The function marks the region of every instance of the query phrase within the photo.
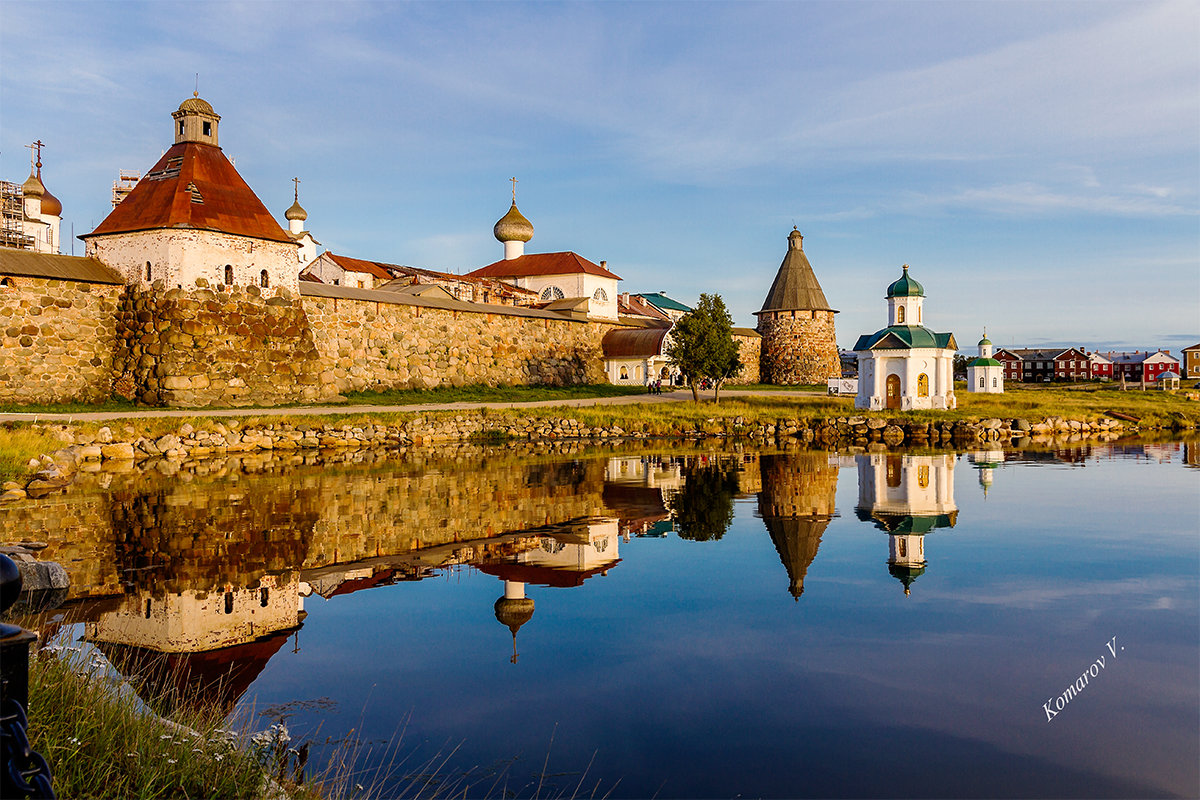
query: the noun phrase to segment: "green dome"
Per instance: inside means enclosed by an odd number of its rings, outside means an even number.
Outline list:
[[[987,345],[989,346],[993,344],[985,335],[977,344],[979,346],[983,346]]]
[[[1004,364],[993,358],[976,358],[967,365],[973,367],[1002,367]]]
[[[909,266],[904,264],[902,277],[888,286],[886,298],[913,296],[923,297],[925,294],[922,286],[908,275]]]

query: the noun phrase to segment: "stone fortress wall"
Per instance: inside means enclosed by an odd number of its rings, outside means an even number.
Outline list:
[[[549,313],[463,303],[423,303],[420,298],[397,299],[384,293],[365,293],[363,297],[296,296],[285,288],[241,286],[210,288],[203,279],[193,289],[166,289],[163,284],[121,286],[11,276],[0,291],[0,402],[96,401],[116,392],[149,405],[204,407],[330,400],[341,392],[369,389],[420,388],[478,383],[508,385],[604,383],[601,339],[613,325],[569,319]]]
[[[841,376],[841,370],[835,333],[834,312],[822,310],[800,310],[789,312],[777,312],[761,315],[757,329],[762,336],[761,355],[761,382],[781,385],[810,384],[823,384],[827,378]]]
[[[43,403],[70,400],[97,401],[109,396],[113,375],[113,360],[118,347],[116,335],[117,310],[124,290],[123,286],[6,275],[0,287],[0,402]]]

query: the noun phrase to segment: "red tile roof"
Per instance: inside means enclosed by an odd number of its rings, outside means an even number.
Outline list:
[[[566,252],[527,254],[514,259],[502,260],[467,273],[467,277],[492,277],[497,278],[584,273],[617,280],[621,280],[617,275],[573,252]]]
[[[79,238],[106,234],[168,228],[194,228],[288,243],[293,241],[237,172],[219,147],[198,142],[182,142],[174,144],[94,231]]]
[[[386,280],[391,280],[395,276],[388,270],[376,262],[352,258],[331,253],[327,253],[330,259],[344,270],[354,272],[365,273]]]

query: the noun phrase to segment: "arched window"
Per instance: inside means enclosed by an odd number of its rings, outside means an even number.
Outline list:
[[[3,277],[5,278],[0,278],[0,287],[8,287],[13,285],[8,277]]]
[[[608,298],[606,293],[603,288],[597,288],[592,297],[599,302],[607,302]]]
[[[929,397],[929,376],[925,373],[918,374],[917,389],[917,393],[918,397]]]
[[[905,319],[905,307],[901,305],[897,307],[897,313],[896,320],[898,324],[904,323]]]
[[[620,369],[619,376],[621,380],[628,380],[628,371],[626,366],[621,366]]]
[[[906,550],[906,539],[903,537],[899,537],[897,541],[898,549],[898,556],[901,558],[906,558],[907,555]]]
[[[992,381],[992,388],[998,388],[997,377],[993,376]]]
[[[232,592],[226,592],[224,595],[224,614],[231,614],[233,610],[234,598]]]
[[[929,485],[930,467],[927,465],[918,466],[918,484],[920,488],[927,488]]]
[[[544,301],[562,299],[564,299],[565,296],[562,290],[556,286],[548,286],[540,293],[540,299]]]
[[[151,262],[147,261],[145,267],[145,278],[148,283],[152,280],[152,267]]]
[[[985,378],[981,376],[979,379],[979,388],[985,388]]]
[[[233,270],[232,266],[227,264],[224,268],[224,283],[227,285],[233,285]]]
[[[269,278],[267,270],[263,269],[260,273],[260,286],[263,288],[267,288],[269,285]]]
[[[267,587],[262,587],[260,590],[260,606],[265,607],[268,605],[269,591]]]

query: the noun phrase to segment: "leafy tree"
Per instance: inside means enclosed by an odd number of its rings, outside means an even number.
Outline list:
[[[714,400],[719,403],[719,388],[728,380],[736,375],[741,369],[738,346],[732,335],[732,320],[720,296],[701,294],[697,307],[677,321],[671,331],[671,341],[667,349],[668,356],[684,376],[692,390],[694,402],[699,402],[699,382],[706,378],[712,381],[714,388]]]
[[[733,463],[713,460],[694,464],[684,469],[684,485],[680,490],[667,498],[666,503],[674,518],[678,535],[682,539],[696,541],[713,541],[721,539],[733,520],[733,501],[738,489],[738,477]]]

